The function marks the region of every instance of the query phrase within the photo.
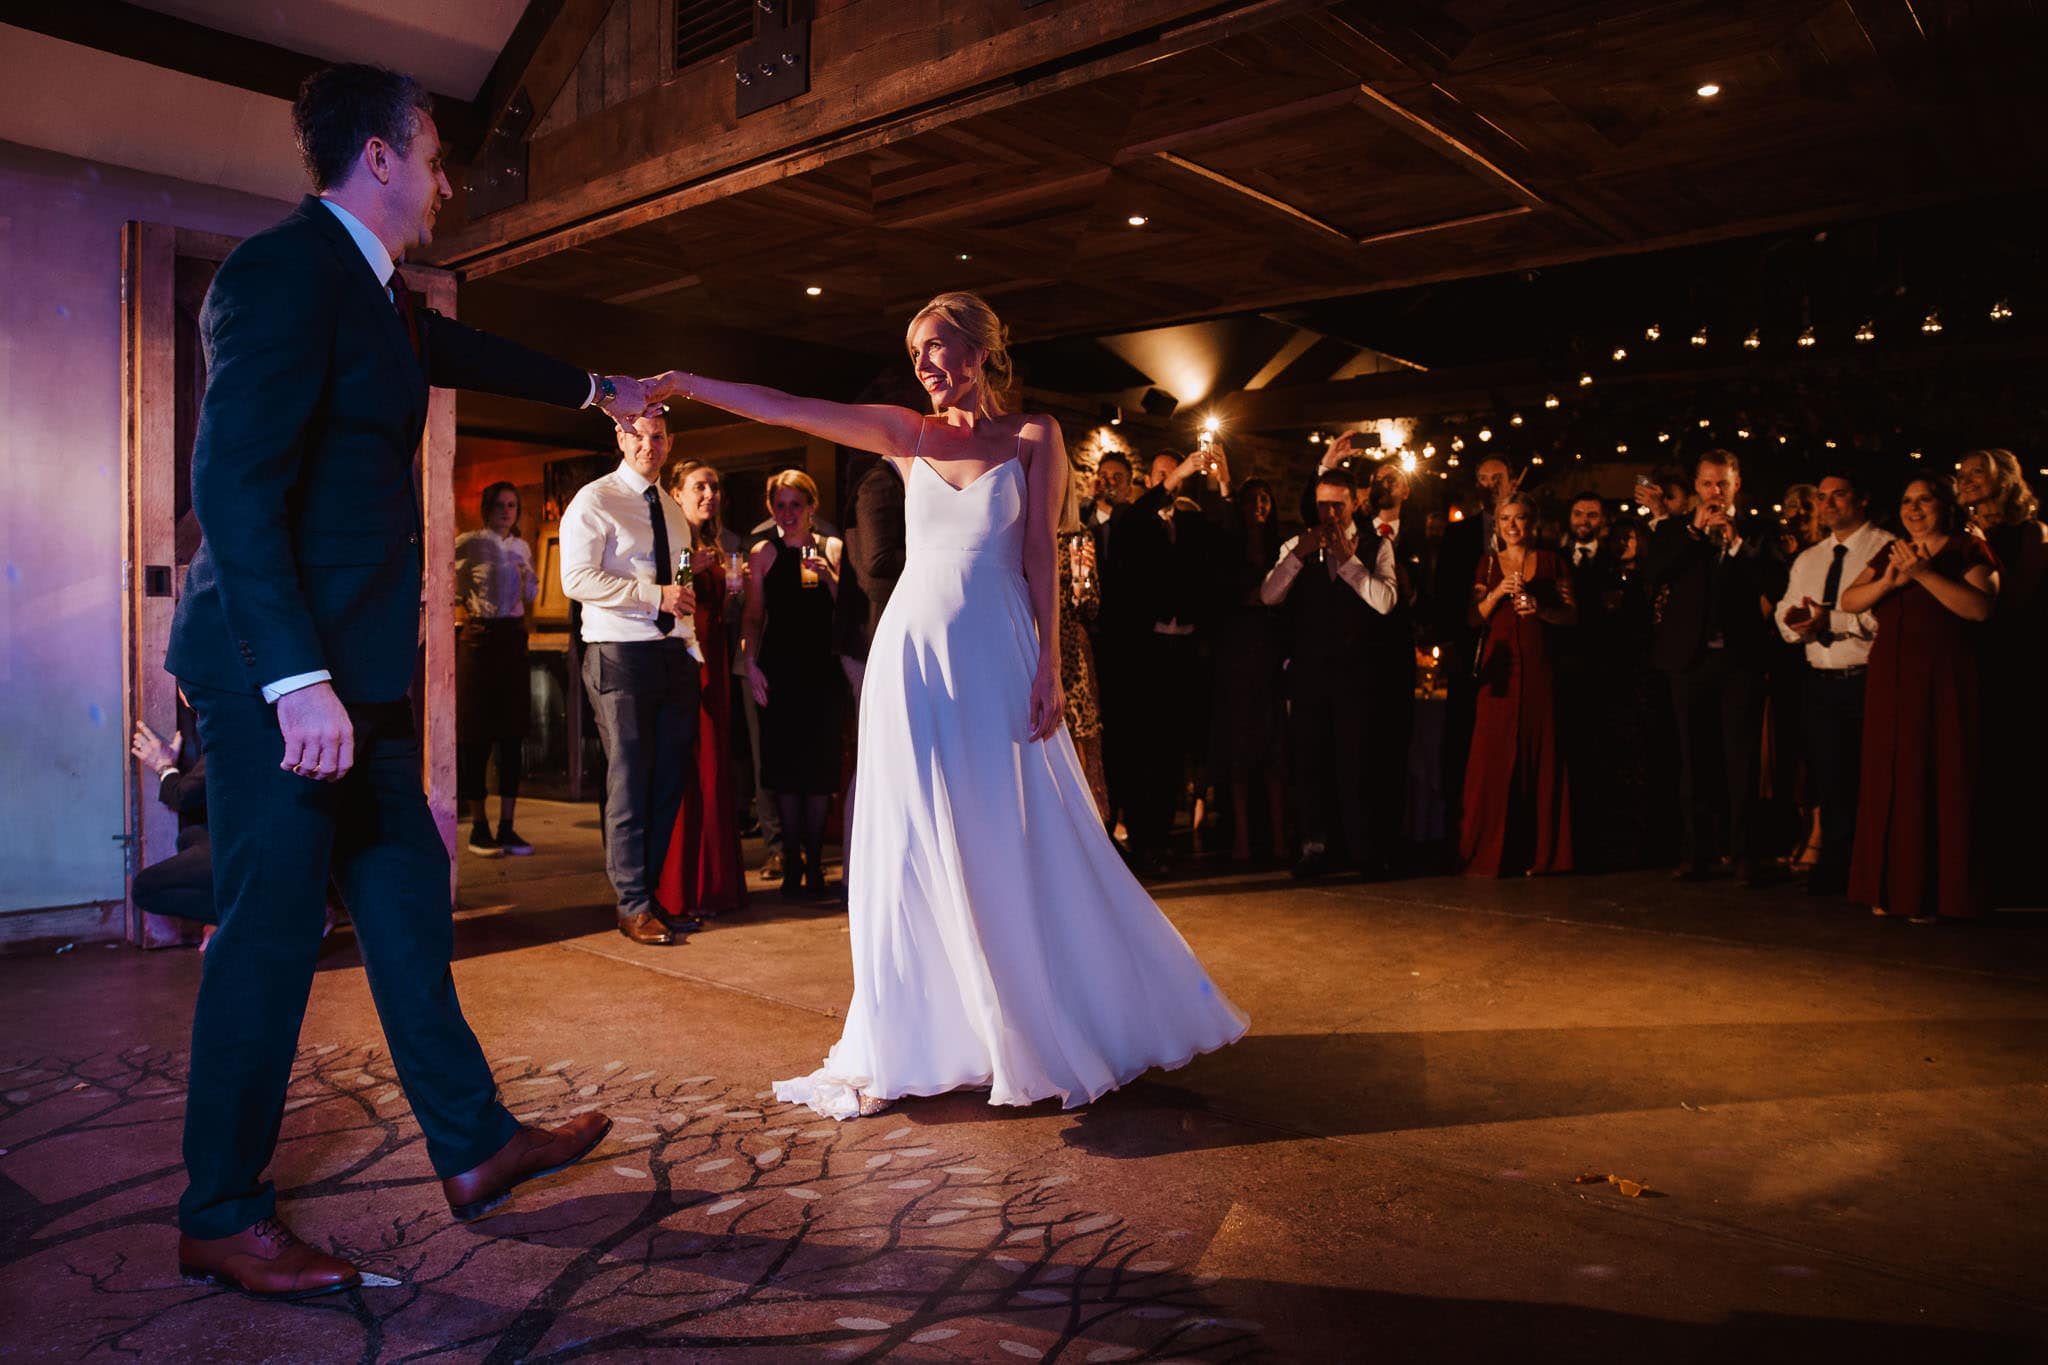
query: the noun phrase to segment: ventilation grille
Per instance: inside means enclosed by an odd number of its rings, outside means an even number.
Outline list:
[[[678,72],[739,47],[752,38],[754,0],[676,0],[674,68]]]

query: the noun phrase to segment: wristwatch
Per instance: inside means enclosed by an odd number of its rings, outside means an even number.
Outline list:
[[[615,383],[610,377],[593,373],[592,377],[595,387],[594,405],[602,407],[617,400],[617,391]]]

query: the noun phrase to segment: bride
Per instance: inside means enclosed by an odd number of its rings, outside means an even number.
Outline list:
[[[948,292],[921,308],[907,329],[909,357],[933,410],[833,403],[676,371],[653,380],[655,400],[679,397],[886,456],[904,479],[907,561],[873,637],[859,711],[859,791],[849,849],[854,991],[842,1036],[813,1075],[775,1083],[776,1096],[839,1119],[874,1113],[896,1098],[988,1086],[992,1104],[1024,1105],[1056,1095],[1068,1109],[1089,1102],[1155,1066],[1176,1067],[1242,1037],[1248,1021],[1212,984],[1191,950],[1126,869],[1106,835],[1063,720],[1054,535],[1073,484],[1058,423],[1048,416],[1004,411],[1011,375],[1006,329],[979,296]]]

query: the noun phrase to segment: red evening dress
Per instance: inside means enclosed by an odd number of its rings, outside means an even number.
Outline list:
[[[727,599],[715,576],[700,579],[694,618],[696,635],[704,660],[701,666],[695,788],[682,803],[655,894],[658,905],[669,914],[706,916],[736,910],[744,904],[745,888],[731,752],[731,654],[726,627]]]
[[[1566,768],[1558,736],[1549,635],[1554,628],[1535,616],[1521,616],[1505,598],[1487,619],[1479,655],[1477,711],[1464,781],[1460,847],[1464,875],[1486,877],[1567,872],[1572,868],[1570,805]],[[1525,581],[1539,605],[1560,603],[1561,559],[1550,550],[1530,551]],[[1502,580],[1498,557],[1484,557],[1475,582],[1475,596],[1489,592]]]
[[[1848,899],[1904,916],[1972,917],[1989,908],[1989,848],[1984,838],[1981,784],[1981,657],[1986,627],[1956,615],[1916,582],[1886,596],[1873,611],[1878,625],[1868,665],[1859,798]],[[1998,565],[1985,543],[1967,534],[1951,534],[1929,567],[1958,582],[1976,564]],[[1888,547],[1870,565],[1881,574],[1890,560]]]

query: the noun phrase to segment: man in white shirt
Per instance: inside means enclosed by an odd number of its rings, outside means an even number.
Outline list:
[[[1865,677],[1877,620],[1871,613],[1848,613],[1836,608],[1842,589],[1854,583],[1880,549],[1894,538],[1867,519],[1867,495],[1850,475],[1828,475],[1818,484],[1819,522],[1828,535],[1799,555],[1790,568],[1789,584],[1773,615],[1786,641],[1803,645],[1808,674],[1804,691],[1808,757],[1820,811],[1822,844],[1807,885],[1811,895],[1840,895],[1845,891],[1859,789]]]
[[[660,487],[659,476],[671,450],[666,417],[656,410],[619,429],[620,466],[579,489],[562,516],[559,545],[563,590],[582,605],[583,682],[608,760],[603,812],[606,870],[617,897],[618,931],[636,943],[664,946],[703,926],[697,918],[665,916],[653,898],[681,804],[693,793],[699,698],[698,661],[688,645],[685,625],[696,607],[691,587],[674,582],[678,555],[690,545],[688,523],[680,506]]]
[[[1260,587],[1261,602],[1285,609],[1290,619],[1290,656],[1286,674],[1302,854],[1294,875],[1308,879],[1330,871],[1330,790],[1334,788],[1337,819],[1352,867],[1364,872],[1373,856],[1367,786],[1365,677],[1371,663],[1371,620],[1394,611],[1399,599],[1394,538],[1373,535],[1368,543],[1359,535],[1357,486],[1348,469],[1322,470],[1315,486],[1317,523],[1286,543]]]

